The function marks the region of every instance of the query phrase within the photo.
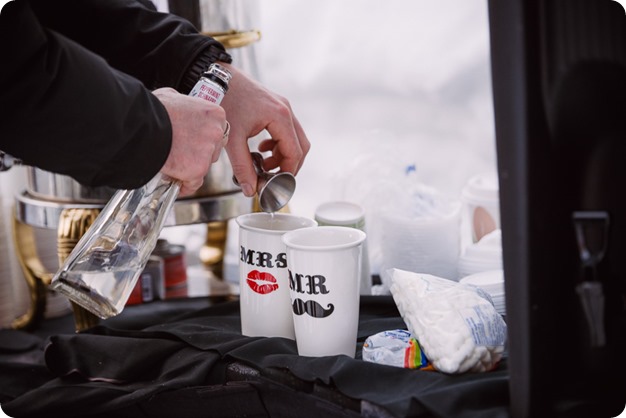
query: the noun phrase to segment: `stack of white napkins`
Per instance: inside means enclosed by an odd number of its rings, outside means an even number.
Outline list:
[[[434,368],[445,373],[483,372],[494,369],[503,356],[506,340],[506,323],[494,307],[488,294],[479,288],[434,276],[428,274],[414,273],[393,268],[389,273],[392,281],[390,290],[396,304],[409,330],[417,339]]]
[[[469,275],[481,272],[499,269],[503,269],[502,256],[502,251],[501,230],[497,229],[482,237],[481,240],[468,246],[459,258],[458,265],[458,275],[459,279]]]

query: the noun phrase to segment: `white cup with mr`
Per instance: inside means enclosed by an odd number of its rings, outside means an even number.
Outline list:
[[[317,357],[321,356],[340,355],[355,356],[359,311],[359,293],[361,273],[363,245],[367,235],[362,231],[354,228],[338,226],[321,226],[313,228],[305,228],[292,231],[283,235],[283,241],[287,249],[288,269],[293,318],[298,353],[303,356]]]

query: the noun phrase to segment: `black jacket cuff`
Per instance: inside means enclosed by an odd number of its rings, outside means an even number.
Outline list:
[[[188,94],[195,85],[203,73],[206,72],[210,64],[217,62],[232,63],[232,57],[225,50],[221,44],[215,42],[210,45],[201,52],[186,71],[179,89],[180,93]]]

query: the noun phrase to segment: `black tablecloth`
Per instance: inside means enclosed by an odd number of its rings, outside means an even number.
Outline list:
[[[133,307],[127,308],[123,314],[78,335],[70,331],[28,333],[10,330],[0,330],[0,403],[5,413],[11,416],[73,416],[228,417],[232,416],[277,417],[387,416],[442,417],[508,417],[508,376],[504,360],[496,371],[449,376],[439,372],[411,370],[361,361],[361,346],[366,337],[384,330],[406,328],[391,297],[362,297],[356,358],[337,356],[314,358],[298,356],[295,341],[282,338],[253,338],[240,335],[239,302],[225,302],[201,308],[189,304],[189,312],[181,315],[180,305],[170,312],[162,309],[153,315],[146,315],[148,305],[141,308],[141,316],[133,315]]]

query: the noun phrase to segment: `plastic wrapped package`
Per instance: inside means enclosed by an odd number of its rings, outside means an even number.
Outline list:
[[[420,346],[418,342],[409,331],[399,329],[380,332],[367,338],[363,345],[362,356],[363,360],[380,364],[413,369],[428,369],[432,370],[427,358]]]
[[[479,288],[430,275],[409,272],[393,268],[389,273],[392,283],[390,290],[400,313],[410,331],[420,343],[424,352],[436,370],[452,374],[468,372],[482,372],[494,369],[502,358],[506,341],[506,324],[491,302],[490,296]]]

